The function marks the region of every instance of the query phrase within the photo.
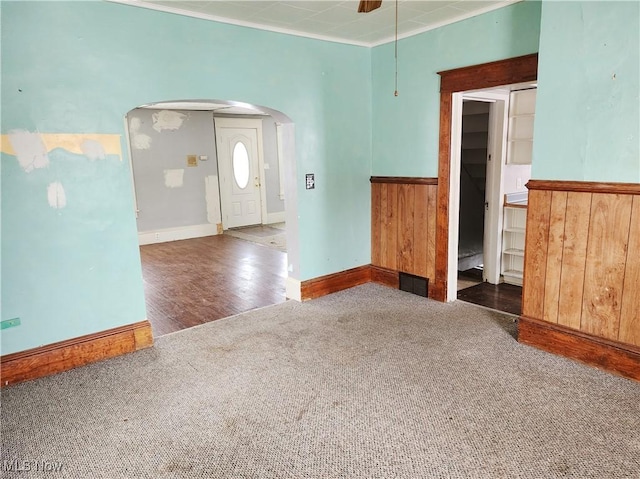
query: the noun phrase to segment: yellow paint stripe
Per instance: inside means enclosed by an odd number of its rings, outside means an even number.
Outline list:
[[[57,148],[62,148],[70,152],[78,154],[82,154],[81,145],[84,140],[93,140],[99,142],[107,155],[118,155],[122,161],[121,139],[121,135],[111,134],[48,134],[44,133],[40,135],[48,153]],[[15,152],[9,140],[9,135],[0,135],[0,146],[3,153],[15,156]]]

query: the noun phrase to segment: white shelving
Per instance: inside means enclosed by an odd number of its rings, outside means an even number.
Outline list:
[[[527,208],[520,206],[504,206],[504,216],[502,256],[502,273],[505,283],[518,285],[522,286],[523,276],[524,252]]]
[[[536,89],[529,89],[527,90],[514,91],[510,93],[509,114],[509,125],[507,139],[507,163],[512,164],[531,164],[535,113]]]

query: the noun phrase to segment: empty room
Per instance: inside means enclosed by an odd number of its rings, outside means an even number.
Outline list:
[[[640,466],[640,4],[636,1],[196,1],[76,1],[28,2],[1,0],[1,448],[3,477],[186,478],[354,478],[637,477]],[[475,287],[518,287],[519,303],[470,304],[459,291],[460,271],[475,271]],[[239,228],[251,227],[257,243],[285,224],[286,252],[245,241]],[[214,246],[228,240],[280,254],[269,264],[242,247],[232,254]],[[267,303],[255,299],[260,283],[269,290]],[[470,230],[477,248],[463,256]]]

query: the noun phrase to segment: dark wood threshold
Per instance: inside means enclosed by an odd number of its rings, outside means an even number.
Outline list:
[[[118,356],[152,346],[153,338],[149,321],[145,320],[140,322],[111,329],[7,355],[1,357],[0,382],[1,387],[58,373],[91,363]]]
[[[640,381],[640,348],[625,344],[597,337],[559,325],[524,316],[520,316],[518,330],[518,341],[548,352],[564,356],[624,377]]]

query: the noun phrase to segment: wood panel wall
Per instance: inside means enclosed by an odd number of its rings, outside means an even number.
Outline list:
[[[434,280],[435,276],[437,197],[437,178],[371,177],[372,213],[371,223],[372,231],[372,265],[380,268],[412,274]]]
[[[556,325],[569,335],[571,331],[581,332],[580,337],[606,341],[623,349],[640,351],[640,185],[611,183],[567,182],[531,180],[528,184],[529,192],[523,292],[523,320],[530,319]]]

